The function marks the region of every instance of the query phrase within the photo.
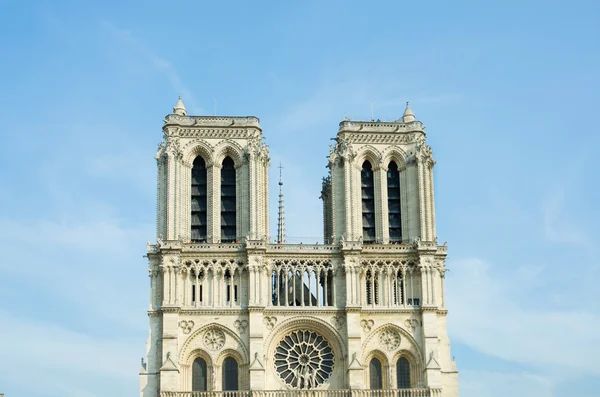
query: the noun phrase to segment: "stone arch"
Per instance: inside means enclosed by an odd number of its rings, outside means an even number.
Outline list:
[[[265,368],[273,368],[274,362],[275,350],[280,341],[290,332],[302,329],[316,332],[323,336],[329,343],[333,350],[334,354],[334,360],[333,371],[328,384],[320,385],[318,389],[330,387],[340,389],[345,388],[346,363],[347,353],[341,335],[327,322],[316,317],[308,316],[310,317],[295,317],[284,321],[272,331],[265,341]],[[278,384],[287,388],[288,386],[281,381],[275,371],[272,371],[273,377],[277,379]]]
[[[386,323],[378,327],[372,331],[366,339],[363,344],[363,351],[369,344],[374,338],[378,338],[381,332],[387,329],[391,329],[395,330],[400,333],[401,338],[407,341],[408,345],[408,349],[401,343],[397,349],[389,354],[394,354],[398,350],[402,350],[409,351],[414,350],[414,354],[415,358],[419,363],[423,363],[423,355],[419,345],[412,335],[403,328],[394,324],[390,323]]]
[[[221,366],[224,360],[228,357],[233,357],[237,361],[240,366],[248,363],[249,362],[245,361],[244,356],[238,351],[237,350],[228,348],[229,349],[224,349],[220,351],[215,361],[216,366]]]
[[[364,384],[367,389],[371,388],[370,387],[370,364],[372,359],[375,358],[379,360],[381,365],[382,389],[389,389],[390,383],[390,378],[389,374],[390,370],[390,364],[389,360],[387,356],[381,349],[375,349],[367,352],[363,352],[363,367],[367,369],[364,373]]]
[[[201,358],[205,360],[207,364],[207,366],[211,366],[214,365],[213,359],[210,355],[205,349],[198,348],[193,350],[189,353],[188,358],[184,358],[184,361],[180,361],[181,364],[190,365],[193,363],[196,358]]]
[[[243,163],[243,149],[237,142],[230,140],[225,140],[220,142],[215,146],[214,151],[214,163],[220,167],[224,159],[228,156],[234,161],[235,168],[239,168]]]
[[[357,150],[357,154],[355,158],[355,164],[360,170],[362,167],[362,165],[367,159],[371,164],[374,171],[382,165],[380,152],[374,147],[370,145],[366,145],[361,147]]]
[[[396,371],[397,363],[400,358],[406,358],[410,366],[410,378],[411,388],[419,387],[423,384],[422,380],[423,364],[419,358],[412,352],[408,350],[398,350],[393,356],[390,363],[392,368],[390,372],[393,378],[393,384],[391,384],[392,388],[397,388],[397,384]]]
[[[389,163],[392,161],[396,162],[399,170],[402,170],[406,165],[408,160],[408,156],[404,150],[398,146],[392,146],[385,149],[382,154],[382,166],[387,169],[389,167]]]
[[[198,139],[190,142],[184,146],[183,151],[183,158],[186,164],[187,164],[191,167],[195,158],[200,155],[204,160],[207,168],[213,164],[213,149],[207,142],[203,140]]]
[[[211,392],[213,385],[214,369],[214,361],[210,355],[206,350],[199,348],[192,350],[184,361],[180,361],[180,380],[182,387],[186,390],[192,390],[193,374],[193,363],[198,358],[202,358],[206,364],[206,373],[207,377],[206,382],[207,390]]]
[[[228,349],[237,351],[240,355],[241,359],[240,364],[244,363],[248,363],[249,354],[245,345],[239,336],[223,325],[216,323],[210,323],[201,327],[195,331],[185,340],[180,349],[179,360],[180,363],[187,363],[192,352],[196,350],[201,350],[206,352],[210,355],[213,363],[214,363],[221,352]],[[210,328],[215,328],[220,330],[226,335],[226,340],[222,350],[212,353],[208,352],[209,351],[202,346],[202,335]]]

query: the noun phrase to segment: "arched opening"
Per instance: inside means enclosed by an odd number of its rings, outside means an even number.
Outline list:
[[[194,361],[192,365],[192,391],[197,391],[199,392],[208,391],[207,386],[207,366],[206,362],[203,358],[198,357]]]
[[[394,291],[393,290],[394,296],[394,304],[399,305],[405,304],[404,303],[404,282],[402,272],[402,270],[399,270],[395,273],[393,285]]]
[[[236,221],[236,171],[233,160],[228,156],[222,161],[221,178],[221,242],[235,242],[237,234]]]
[[[406,389],[411,387],[410,382],[410,364],[406,358],[400,357],[397,362],[396,367],[397,389]]]
[[[370,269],[366,273],[365,279],[366,287],[366,299],[368,305],[379,305],[379,271],[374,271]]]
[[[222,367],[222,391],[235,391],[239,390],[238,385],[238,364],[236,360],[232,357],[227,357],[224,361]]]
[[[381,390],[383,387],[382,370],[382,366],[380,360],[376,358],[372,358],[369,364],[369,388],[372,390]]]
[[[389,226],[389,242],[402,242],[401,217],[400,181],[398,166],[393,160],[388,166],[387,177],[388,210]]]
[[[365,161],[362,166],[361,177],[362,212],[363,243],[374,243],[376,238],[375,231],[375,215],[374,180],[372,167],[370,161]]]
[[[193,162],[191,182],[191,240],[195,242],[202,242],[206,241],[207,231],[207,173],[205,161],[201,156],[197,156]]]

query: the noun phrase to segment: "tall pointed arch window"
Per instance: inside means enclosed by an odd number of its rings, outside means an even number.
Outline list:
[[[236,224],[236,171],[233,160],[229,157],[227,157],[223,160],[221,172],[221,242],[235,242],[237,233]]]
[[[410,382],[410,365],[407,359],[403,357],[400,357],[397,362],[396,367],[397,389],[406,389],[411,387]]]
[[[370,161],[365,161],[362,166],[361,177],[362,212],[363,243],[374,243],[376,238],[375,231],[375,213],[374,180],[372,167]]]
[[[199,357],[195,359],[192,365],[192,391],[196,391],[200,392],[207,391],[207,365],[205,360]]]
[[[401,215],[400,183],[400,181],[398,166],[393,160],[388,166],[387,177],[388,208],[389,226],[389,238],[390,242],[402,242]]]
[[[191,184],[191,240],[195,242],[201,242],[206,241],[207,231],[207,173],[205,161],[201,156],[197,156],[193,162]]]
[[[222,391],[235,391],[239,390],[238,379],[238,364],[236,360],[232,357],[228,357],[223,361],[222,372]]]
[[[383,387],[382,370],[382,366],[380,360],[376,358],[372,358],[369,364],[369,388],[372,390],[381,390]]]

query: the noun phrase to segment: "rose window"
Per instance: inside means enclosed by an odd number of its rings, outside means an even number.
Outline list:
[[[207,348],[211,350],[216,351],[222,348],[225,342],[225,334],[220,329],[213,328],[206,331],[203,338],[204,344]]]
[[[390,329],[386,329],[380,333],[379,338],[380,345],[386,349],[386,350],[391,351],[397,349],[400,344],[400,335],[394,330]]]
[[[279,343],[276,349],[274,363],[275,369],[280,379],[293,388],[298,389],[311,389],[317,387],[327,381],[332,374],[334,363],[334,358],[333,351],[327,340],[322,336],[314,332],[305,330],[294,331],[284,337]]]

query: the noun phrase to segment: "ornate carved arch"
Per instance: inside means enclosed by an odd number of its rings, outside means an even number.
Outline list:
[[[409,157],[404,150],[398,146],[392,146],[385,149],[382,153],[382,161],[383,167],[388,168],[391,161],[396,162],[399,170],[402,170],[406,165]]]
[[[246,364],[250,364],[246,361],[244,361],[244,359],[243,355],[238,352],[237,350],[228,348],[223,350],[222,350],[217,357],[215,361],[215,363],[218,367],[222,366],[224,360],[228,357],[233,357],[237,362],[239,367]]]
[[[310,316],[305,316],[301,317],[295,317],[284,321],[274,329],[267,338],[265,342],[267,354],[271,354],[274,350],[279,340],[289,332],[303,327],[315,331],[321,332],[330,342],[334,348],[336,354],[340,358],[345,357],[347,353],[341,336],[338,331],[333,328],[329,323],[319,318]]]
[[[423,362],[423,355],[421,350],[418,344],[411,334],[403,328],[394,324],[390,323],[386,323],[378,327],[371,332],[366,339],[363,344],[363,351],[365,349],[374,337],[378,337],[381,332],[387,329],[392,329],[398,332],[400,336],[406,339],[418,357],[419,358],[415,358],[419,362]],[[407,351],[406,349],[403,350]]]
[[[227,156],[231,157],[233,161],[236,168],[240,167],[243,163],[243,148],[236,142],[232,140],[225,140],[220,142],[215,146],[214,151],[214,164],[221,165],[223,161]]]
[[[244,363],[248,363],[249,354],[245,345],[239,336],[223,325],[216,323],[208,323],[192,333],[190,335],[184,342],[181,347],[179,357],[179,363],[188,363],[190,359],[192,352],[198,350],[207,351],[204,349],[196,346],[201,343],[203,333],[210,328],[218,329],[224,333],[233,343],[229,345],[234,345],[237,347],[237,351],[241,358],[240,364]],[[224,349],[231,349],[226,343]],[[217,352],[212,355],[218,357],[219,357]]]
[[[213,163],[213,149],[205,140],[197,139],[186,144],[183,149],[183,158],[186,164],[191,167],[195,158],[200,155],[204,160],[207,167],[211,166]]]
[[[381,158],[381,153],[374,147],[370,145],[366,145],[358,148],[356,157],[355,158],[355,164],[359,169],[362,168],[362,164],[367,160],[371,163],[371,165],[374,170],[382,166]]]
[[[280,341],[292,331],[303,330],[313,331],[323,336],[329,343],[333,350],[334,357],[333,374],[330,379],[334,380],[336,386],[341,388],[345,383],[346,370],[345,365],[347,354],[342,338],[338,331],[327,322],[316,317],[308,317],[304,316],[289,319],[276,326],[265,340],[265,368],[273,368],[276,348]]]
[[[375,358],[379,360],[381,364],[381,371],[382,383],[383,389],[388,389],[390,384],[390,378],[389,374],[390,370],[390,364],[389,360],[387,356],[383,351],[378,349],[375,349],[370,351],[365,355],[363,351],[363,367],[367,369],[364,373],[365,378],[364,381],[367,388],[369,387],[370,379],[370,364],[372,359]]]

